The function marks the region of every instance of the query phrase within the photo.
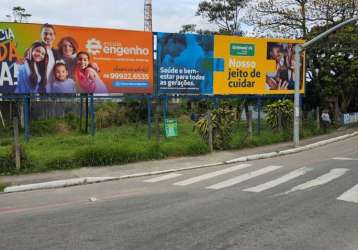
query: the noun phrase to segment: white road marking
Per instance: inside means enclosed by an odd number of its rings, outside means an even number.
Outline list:
[[[173,185],[182,186],[190,185],[191,184],[205,180],[229,173],[235,171],[246,168],[251,166],[253,164],[241,164],[239,165],[238,165],[221,170],[209,173],[195,177],[182,181],[174,183]]]
[[[336,199],[339,200],[350,202],[358,203],[358,184],[356,185],[347,191],[345,192]]]
[[[358,161],[358,159],[357,158],[353,158],[341,157],[336,157],[331,159],[335,160],[348,161]]]
[[[309,181],[297,186],[286,192],[284,193],[287,194],[296,191],[303,190],[318,186],[323,185],[340,177],[344,175],[350,169],[342,168],[336,168],[338,169],[333,169],[329,172],[323,175],[322,175],[315,179]]]
[[[267,190],[289,181],[293,179],[303,175],[312,170],[312,168],[304,167],[299,169],[298,169],[291,172],[281,177],[265,183],[257,186],[245,189],[244,190],[244,191],[255,192],[259,192]]]
[[[214,189],[216,190],[232,186],[236,184],[240,183],[253,178],[267,173],[278,169],[282,167],[283,166],[269,166],[262,169],[244,174],[230,179],[207,187],[205,188],[210,189]]]
[[[151,183],[159,182],[162,181],[172,179],[177,177],[182,175],[181,174],[175,173],[171,173],[166,175],[165,175],[149,179],[148,180],[144,180],[144,182]]]

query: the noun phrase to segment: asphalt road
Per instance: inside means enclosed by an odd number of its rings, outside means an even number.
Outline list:
[[[174,249],[324,249],[358,249],[358,189],[354,186],[358,184],[358,136],[351,139],[293,155],[239,164],[201,169],[160,176],[130,179],[112,182],[67,188],[0,195],[0,249]]]

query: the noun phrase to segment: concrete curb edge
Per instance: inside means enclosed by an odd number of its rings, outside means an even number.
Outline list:
[[[300,147],[274,152],[258,154],[246,156],[241,157],[226,161],[225,160],[225,164],[229,164],[239,162],[243,162],[253,160],[261,159],[274,158],[272,157],[287,155],[296,153],[323,146],[331,143],[341,141],[355,136],[358,135],[358,132],[353,132],[353,133],[333,138],[314,143],[310,144]]]
[[[89,184],[112,181],[123,179],[156,175],[189,170],[211,167],[235,163],[263,159],[292,154],[304,151],[322,146],[335,142],[344,140],[358,135],[358,132],[353,132],[353,133],[333,138],[310,144],[300,147],[274,152],[264,153],[245,156],[222,162],[218,162],[214,163],[176,169],[172,169],[134,174],[115,177],[85,177],[62,180],[31,184],[6,187],[4,190],[4,193],[8,193],[30,191],[35,190],[46,189],[59,188],[80,185]]]

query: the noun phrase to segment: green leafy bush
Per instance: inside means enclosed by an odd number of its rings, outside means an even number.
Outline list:
[[[96,124],[97,128],[105,128],[113,126],[120,126],[124,124],[128,123],[128,113],[126,108],[122,106],[121,107],[118,103],[110,102],[105,102],[97,105],[96,110]]]
[[[229,109],[225,108],[220,108],[213,110],[211,117],[212,122],[213,144],[213,149],[225,149],[230,148],[230,143],[233,131],[235,121],[234,117],[235,115],[233,111]],[[208,114],[198,120],[195,124],[194,129],[198,131],[202,138],[207,142],[209,138],[209,119]]]
[[[15,161],[12,160],[11,155],[11,147],[7,146],[9,147],[0,147],[0,173],[5,174],[11,173],[15,172]]]
[[[275,131],[283,132],[283,130],[288,130],[292,128],[293,122],[293,102],[290,100],[285,99],[287,100],[279,100],[271,104],[266,106],[265,110],[266,114],[266,121],[269,126]]]

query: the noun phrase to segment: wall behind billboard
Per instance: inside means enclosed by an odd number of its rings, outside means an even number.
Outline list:
[[[75,27],[57,25],[47,27],[39,24],[0,23],[0,93],[153,93],[153,35],[149,32],[130,31],[111,29]]]
[[[269,39],[257,38],[247,38],[235,36],[227,36],[215,35],[215,44],[214,55],[215,59],[214,66],[214,94],[223,95],[254,94],[294,94],[294,45],[304,42],[301,40]],[[303,78],[303,68],[304,64],[302,64],[301,71],[301,81],[300,92],[304,93]]]
[[[167,93],[182,94],[212,94],[213,78],[213,36],[207,35],[181,34],[165,33],[157,33],[157,48],[158,54],[157,59],[158,89],[158,93],[163,94]]]

